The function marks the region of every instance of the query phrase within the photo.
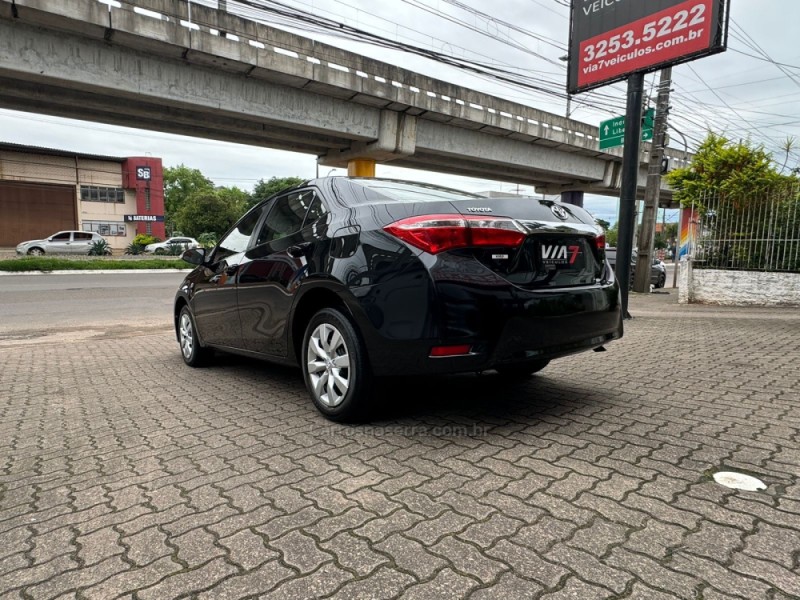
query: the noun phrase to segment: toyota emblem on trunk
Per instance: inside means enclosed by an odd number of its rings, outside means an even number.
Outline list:
[[[568,212],[562,207],[556,204],[551,205],[551,210],[555,216],[561,220],[568,220],[569,216]]]

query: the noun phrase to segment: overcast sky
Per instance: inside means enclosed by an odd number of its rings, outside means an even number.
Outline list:
[[[786,168],[800,167],[800,30],[800,2],[796,0],[732,0],[731,35],[728,52],[674,68],[671,125],[685,135],[691,151],[709,127],[734,139],[749,138],[773,151],[776,161],[782,165],[785,158],[781,148],[788,136],[799,138]],[[497,66],[565,87],[566,71],[559,57],[564,55],[569,33],[569,11],[564,0],[506,0],[497,3],[478,0],[284,0],[283,3],[406,43]],[[147,155],[160,156],[168,167],[182,163],[199,169],[219,185],[237,185],[248,190],[261,178],[289,176],[314,177],[316,170],[315,157],[281,151],[23,113],[0,109],[0,141],[119,156]],[[563,115],[566,100],[480,77],[416,56],[312,33],[315,38],[445,80]],[[619,84],[573,98],[573,118],[595,125],[601,120],[623,113],[624,87]],[[377,175],[432,181],[476,191],[489,189],[516,192],[516,184],[470,179],[393,167],[379,164]],[[599,218],[616,221],[617,199],[587,196],[586,206]],[[671,147],[684,149],[681,135],[671,130]],[[488,20],[458,4],[491,14],[496,20]],[[647,91],[654,94],[655,75],[647,75]],[[522,193],[534,193],[531,187],[521,186]],[[328,174],[329,168],[320,167],[322,176]]]

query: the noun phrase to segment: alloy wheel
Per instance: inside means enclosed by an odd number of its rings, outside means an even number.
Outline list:
[[[313,394],[320,403],[328,407],[336,407],[343,401],[350,386],[351,378],[351,362],[346,342],[340,331],[333,325],[329,323],[321,323],[313,331],[308,340],[306,355],[308,373],[310,380]]]
[[[194,333],[191,319],[188,313],[184,312],[180,318],[179,330],[181,350],[184,357],[187,361],[191,358],[194,348]]]

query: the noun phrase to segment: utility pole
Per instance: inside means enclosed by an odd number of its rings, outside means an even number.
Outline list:
[[[645,193],[645,198],[641,234],[638,245],[638,256],[635,273],[634,286],[634,292],[650,292],[650,272],[653,259],[653,248],[661,181],[662,159],[666,143],[667,115],[669,107],[669,100],[671,85],[671,66],[661,70],[656,112]]]

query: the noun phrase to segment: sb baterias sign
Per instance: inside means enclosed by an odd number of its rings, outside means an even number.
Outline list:
[[[727,39],[728,0],[572,0],[568,87],[569,93],[576,93],[623,79],[632,72],[657,70],[665,66],[726,50]]]

